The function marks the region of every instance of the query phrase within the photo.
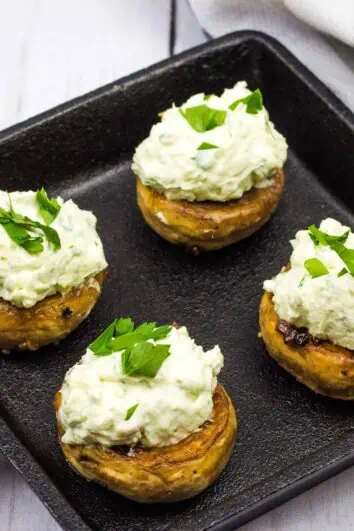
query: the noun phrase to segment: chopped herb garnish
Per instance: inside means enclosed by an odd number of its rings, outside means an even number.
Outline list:
[[[301,280],[298,287],[302,288],[301,287],[303,286],[306,276],[307,275],[304,275]]]
[[[205,94],[203,98],[205,100],[203,101],[208,101],[213,95],[214,94]]]
[[[128,409],[126,414],[125,421],[128,421],[132,416],[136,410],[139,404],[138,403],[132,406]]]
[[[122,335],[133,331],[134,329],[134,322],[129,318],[123,318],[119,319],[116,325],[116,334],[118,335]]]
[[[315,225],[311,225],[308,229],[309,230],[309,234],[313,242],[317,245],[321,244],[330,246],[335,243],[340,243],[344,244],[346,241],[350,233],[350,230],[346,231],[346,232],[339,236],[330,235],[318,229]]]
[[[198,132],[202,133],[208,131],[224,124],[226,116],[226,111],[222,110],[215,109],[203,104],[198,106],[192,107],[187,107],[184,111],[181,107],[179,110],[180,114],[185,118],[192,128]]]
[[[112,349],[110,346],[110,344],[116,331],[117,319],[115,319],[98,337],[94,342],[89,345],[89,349],[97,356],[103,356],[112,354]]]
[[[58,202],[55,198],[49,199],[46,192],[42,186],[42,189],[37,191],[36,195],[36,199],[39,205],[39,209],[42,216],[46,224],[49,225],[54,221],[58,214],[61,208]]]
[[[151,334],[151,339],[155,340],[156,341],[162,339],[164,339],[170,332],[172,327],[168,325],[163,326],[159,327],[158,327],[153,330]]]
[[[334,250],[339,256],[351,274],[354,275],[354,249],[349,249],[345,247],[342,243],[333,243],[331,246],[332,250]]]
[[[337,277],[341,277],[348,273],[348,272],[346,268],[343,268],[337,275]]]
[[[152,322],[150,323],[144,323],[138,327],[136,328],[135,333],[141,334],[144,338],[148,339],[151,338],[151,334],[152,334],[156,327],[156,322]]]
[[[202,142],[197,149],[198,151],[201,150],[205,150],[216,149],[220,147],[215,145],[207,142]]]
[[[145,323],[134,329],[134,322],[129,318],[114,320],[109,326],[94,342],[89,345],[90,350],[97,356],[105,356],[113,353],[122,351],[121,362],[123,373],[128,375],[139,376],[155,377],[165,359],[170,355],[170,345],[160,344],[155,344],[150,340],[155,341],[163,339],[168,335],[171,330],[172,326],[165,326],[157,327],[155,322],[149,323]]]
[[[155,377],[165,359],[170,355],[170,345],[161,345],[163,344],[154,345],[147,341],[145,342],[140,342],[134,345],[133,349],[126,349],[122,358],[122,367],[125,374],[137,376]]]
[[[246,104],[246,112],[249,114],[256,114],[263,109],[263,97],[261,92],[258,88],[256,90],[244,98],[234,101],[229,107],[230,110],[235,110],[240,103]]]
[[[354,249],[350,249],[346,248],[344,244],[347,240],[350,233],[350,229],[341,235],[337,236],[327,234],[319,229],[315,225],[311,225],[308,230],[311,238],[315,245],[319,245],[320,244],[329,246],[333,251],[335,251],[344,263],[351,274],[354,275]]]
[[[54,248],[54,250],[60,249],[61,245],[60,239],[58,233],[53,229],[38,222],[34,221],[27,217],[16,213],[13,208],[10,196],[9,194],[9,210],[7,211],[0,207],[0,223],[12,241],[26,250],[30,254],[37,254],[42,252],[44,247],[43,246],[44,236],[47,240]],[[38,235],[39,230],[43,235]]]
[[[313,279],[314,278],[315,278],[328,274],[329,272],[326,266],[319,259],[315,258],[310,258],[305,261],[304,265],[307,270]]]
[[[146,341],[143,335],[136,332],[131,332],[119,336],[112,339],[110,345],[111,349],[111,353],[114,352],[118,352],[125,349],[131,349],[136,343]]]

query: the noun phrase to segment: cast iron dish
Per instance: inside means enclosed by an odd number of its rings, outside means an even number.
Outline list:
[[[0,180],[2,189],[39,189],[43,181],[50,192],[66,197],[72,195],[82,208],[93,209],[99,220],[99,229],[109,261],[114,264],[104,294],[105,299],[79,328],[65,340],[34,355],[0,356],[0,450],[11,460],[65,530],[108,531],[115,529],[192,531],[234,529],[348,467],[353,465],[352,439],[353,411],[349,404],[325,398],[308,390],[269,359],[255,329],[261,283],[287,263],[286,242],[298,229],[329,215],[352,227],[354,152],[348,148],[354,141],[354,122],[352,113],[277,41],[259,33],[242,32],[211,42],[103,88],[0,134]],[[59,387],[68,369],[74,365],[116,310],[123,316],[133,311],[139,321],[149,315],[158,320],[184,322],[187,310],[190,329],[209,347],[221,340],[225,361],[222,382],[245,423],[238,435],[238,443],[222,476],[213,486],[191,500],[172,504],[137,507],[135,503],[82,479],[67,466],[58,444],[50,394]],[[291,145],[286,172],[287,186],[276,213],[264,229],[239,244],[195,261],[181,249],[172,248],[146,226],[135,203],[135,185],[129,162],[137,145],[147,134],[159,112],[205,89],[219,95],[225,86],[231,86],[238,79],[248,79],[252,88],[261,87],[273,121]]]

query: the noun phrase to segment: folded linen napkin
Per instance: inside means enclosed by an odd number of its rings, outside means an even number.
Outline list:
[[[238,30],[250,29],[262,31],[276,38],[288,48],[311,70],[326,84],[354,111],[354,49],[337,42],[318,32],[318,30],[342,40],[348,45],[354,46],[354,0],[194,0],[189,0],[198,18],[201,25],[210,35],[214,37]]]
[[[350,46],[354,46],[354,0],[348,0],[284,0],[286,7],[294,13],[300,19],[318,29],[341,40]]]

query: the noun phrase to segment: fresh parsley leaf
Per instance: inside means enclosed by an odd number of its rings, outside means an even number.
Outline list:
[[[23,227],[18,225],[12,221],[8,219],[6,219],[3,223],[2,221],[3,226],[7,233],[10,238],[21,246],[30,238],[27,232]]]
[[[151,340],[155,341],[163,339],[169,334],[171,327],[167,326],[156,327],[156,322],[144,323],[134,330],[134,322],[129,318],[118,319],[120,320],[115,319],[89,347],[94,354],[98,356],[104,356],[112,354],[114,352],[122,352],[121,359],[121,364],[123,373],[129,375],[155,377],[163,362],[170,354],[170,345],[154,344]]]
[[[46,192],[42,186],[41,190],[37,190],[36,196],[37,204],[38,202],[40,212],[46,224],[49,225],[54,221],[58,214],[61,208],[58,202],[55,198],[49,199]]]
[[[305,267],[313,279],[314,278],[315,278],[328,274],[329,272],[326,266],[319,259],[315,258],[310,258],[305,261],[304,264]]]
[[[122,362],[123,373],[130,375],[137,376],[155,377],[164,361],[170,354],[170,345],[153,345],[151,342],[137,343]]]
[[[4,228],[11,240],[18,244],[31,254],[37,254],[43,251],[43,237],[31,237],[28,233],[22,226],[18,225],[12,221],[8,221],[3,223]]]
[[[11,197],[9,193],[7,193],[9,202],[9,207],[10,213],[14,216],[16,215],[13,208]]]
[[[30,238],[25,242],[21,245],[28,253],[33,254],[38,254],[42,252],[43,251],[43,247],[42,242],[43,244],[43,238],[39,237],[35,238]]]
[[[172,327],[167,325],[167,326],[156,327],[156,321],[151,323],[145,323],[139,326],[135,331],[136,332],[143,335],[146,339],[150,339],[157,340],[165,338],[170,332]]]
[[[153,331],[151,335],[151,339],[155,340],[155,341],[163,339],[169,334],[172,328],[173,327],[166,325],[168,326],[162,326],[157,328]]]
[[[327,234],[319,229],[315,225],[311,225],[308,230],[309,230],[309,234],[316,246],[320,244],[329,246],[332,250],[336,252],[344,263],[351,274],[354,275],[354,249],[350,249],[346,248],[344,244],[346,241],[350,233],[350,229],[341,235],[337,236]]]
[[[57,250],[61,248],[61,244],[59,236],[56,230],[48,226],[41,225],[40,228],[45,235],[48,241],[48,242],[52,244],[55,250]]]
[[[109,345],[113,337],[117,324],[117,319],[115,319],[100,335],[94,342],[89,345],[89,349],[97,356],[102,356],[110,354],[113,352]]]
[[[263,97],[261,91],[257,89],[249,95],[244,98],[236,100],[228,107],[231,111],[235,110],[240,103],[246,104],[246,112],[249,114],[256,114],[263,109]]]
[[[142,334],[138,334],[136,330],[132,332],[128,333],[119,336],[111,340],[110,345],[112,349],[112,352],[117,352],[127,348],[130,349],[134,347],[138,343],[146,341],[146,338]]]
[[[125,421],[128,421],[132,416],[136,410],[139,404],[138,403],[132,406],[128,409],[126,414]]]
[[[120,318],[117,323],[116,327],[116,331],[117,335],[121,335],[125,334],[134,330],[134,322],[130,319],[132,318]]]
[[[311,225],[308,229],[309,230],[309,234],[312,240],[316,245],[321,244],[330,246],[335,243],[340,243],[344,244],[346,241],[350,233],[350,230],[346,231],[346,232],[339,236],[330,235],[318,229],[315,225]]]
[[[354,249],[348,249],[341,243],[336,242],[331,244],[331,248],[336,252],[344,263],[351,274],[354,275]]]
[[[337,277],[339,277],[343,276],[348,273],[347,269],[344,267],[337,275]]]
[[[197,149],[198,150],[205,150],[216,149],[220,147],[213,144],[206,142],[202,142]]]
[[[43,237],[38,235],[38,231],[41,231],[49,243],[53,246],[55,250],[59,249],[61,245],[60,239],[58,233],[53,229],[38,222],[32,220],[26,216],[23,216],[15,212],[9,194],[9,212],[2,208],[0,208],[0,223],[12,241],[26,250],[29,254],[37,254],[43,251]],[[34,232],[34,235],[29,234]]]
[[[152,353],[152,359],[150,359],[149,365],[145,364],[144,368],[144,372],[146,376],[155,377],[159,370],[163,362],[169,357],[170,353],[170,345],[166,344],[158,344],[154,346]]]
[[[203,98],[205,100],[203,101],[208,101],[213,95],[214,94],[205,94]]]
[[[331,245],[334,243],[340,243],[344,244],[346,242],[351,231],[349,230],[339,236],[330,235],[326,234],[326,239],[329,245]]]
[[[151,335],[154,330],[156,327],[156,322],[152,322],[148,323],[144,323],[137,328],[136,328],[135,332],[139,333],[140,334],[145,338],[147,339],[151,338]]]
[[[309,232],[309,235],[311,239],[316,246],[320,244],[321,243],[324,245],[326,245],[326,243],[324,243],[324,241],[321,242],[319,238],[316,236],[315,235],[313,232]]]
[[[222,110],[215,109],[203,104],[198,106],[192,107],[188,107],[184,110],[180,108],[179,111],[181,115],[185,118],[192,128],[198,132],[202,133],[213,129],[224,124],[226,116],[226,111]]]
[[[121,358],[121,362],[122,370],[124,374],[129,374],[130,372],[130,365],[131,349],[125,349],[122,353]]]
[[[142,342],[137,344],[130,350],[125,352],[122,358],[122,368],[124,373],[128,375],[138,375],[141,368],[150,360],[153,349],[153,344],[149,342]]]

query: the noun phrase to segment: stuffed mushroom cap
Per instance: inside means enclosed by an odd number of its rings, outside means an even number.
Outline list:
[[[222,203],[240,198],[253,187],[258,188],[270,187],[274,184],[273,175],[276,170],[283,167],[287,154],[287,145],[283,136],[277,132],[269,117],[259,90],[252,92],[247,88],[246,82],[240,82],[230,89],[226,89],[221,96],[197,94],[188,99],[181,107],[173,106],[162,114],[161,121],[152,127],[150,134],[137,148],[134,156],[132,168],[143,184],[164,195],[168,200],[207,201]]]
[[[185,327],[156,327],[155,323],[147,323],[136,329],[125,319],[115,322],[91,345],[82,360],[67,373],[62,388],[56,395],[54,405],[57,415],[58,433],[62,450],[70,465],[88,480],[93,480],[133,500],[144,503],[162,503],[181,500],[194,496],[209,486],[219,475],[228,462],[235,442],[237,426],[235,412],[230,399],[221,385],[217,383],[217,376],[223,364],[223,357],[218,346],[206,352],[191,339]],[[129,345],[124,351],[116,349]]]

